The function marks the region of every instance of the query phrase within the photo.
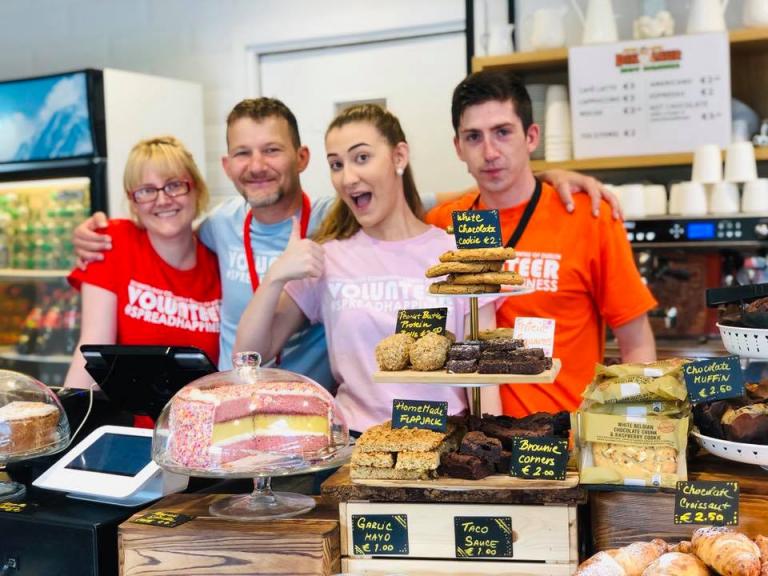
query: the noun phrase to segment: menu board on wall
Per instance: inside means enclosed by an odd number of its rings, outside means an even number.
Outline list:
[[[709,143],[725,147],[731,140],[731,104],[729,42],[726,32],[693,35],[574,47],[569,52],[569,79],[572,114],[574,155],[575,159],[690,152],[699,145]]]

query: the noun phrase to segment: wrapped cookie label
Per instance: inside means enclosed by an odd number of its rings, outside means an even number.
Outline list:
[[[725,358],[716,358],[701,360],[683,366],[683,376],[689,393],[691,404],[744,396],[745,392],[743,375],[738,355]]]
[[[737,482],[729,481],[679,481],[676,486],[674,516],[674,524],[731,525],[738,525],[739,499],[739,486]]]
[[[534,438],[514,437],[513,442],[512,456],[510,462],[510,472],[512,476],[530,479],[559,480],[565,480],[567,463],[569,458],[568,441],[564,439],[547,437]]]
[[[382,514],[360,515],[352,514],[352,540],[354,555],[409,555],[408,519],[406,514],[400,514],[386,515]]]
[[[415,428],[426,429],[441,432],[447,432],[448,403],[444,401],[405,400],[393,399],[392,418],[391,420],[393,429],[400,428]]]
[[[513,538],[511,517],[498,517],[494,516],[484,517],[454,517],[454,526],[456,558],[507,558],[513,556]]]
[[[498,210],[477,210],[475,211],[453,211],[452,216],[454,234],[457,248],[462,249],[502,247],[501,229]]]
[[[402,309],[398,311],[396,329],[396,333],[407,334],[417,339],[430,332],[441,335],[445,333],[448,309],[445,307],[441,308],[415,309]]]

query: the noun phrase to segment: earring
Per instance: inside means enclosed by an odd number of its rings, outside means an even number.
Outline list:
[[[404,172],[404,168],[400,167],[399,166],[396,170],[396,174],[399,176],[403,176]]]

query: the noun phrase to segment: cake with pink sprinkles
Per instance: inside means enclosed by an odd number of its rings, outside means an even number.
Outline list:
[[[257,453],[277,453],[283,455],[303,455],[321,450],[329,446],[331,435],[332,396],[323,389],[304,382],[262,382],[249,384],[223,383],[203,388],[193,386],[182,389],[172,400],[169,417],[170,445],[170,458],[179,465],[191,468],[217,468]]]

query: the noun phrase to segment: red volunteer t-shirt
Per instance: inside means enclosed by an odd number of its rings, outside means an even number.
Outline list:
[[[194,346],[203,350],[215,364],[218,360],[219,348],[221,285],[216,256],[201,243],[197,241],[196,266],[189,270],[179,270],[166,263],[155,251],[145,230],[138,228],[132,221],[112,219],[106,232],[113,238],[113,249],[104,253],[104,261],[91,263],[85,271],[76,268],[68,277],[70,284],[78,290],[85,282],[117,294],[117,344]]]
[[[539,411],[575,410],[580,403],[582,391],[594,376],[595,363],[603,359],[605,324],[616,328],[636,318],[658,305],[638,273],[622,222],[613,219],[607,202],[602,202],[599,217],[593,218],[589,197],[585,194],[575,194],[576,211],[568,214],[553,187],[543,183],[540,201],[523,235],[515,248],[517,257],[505,264],[505,269],[517,270],[536,291],[532,294],[506,298],[497,312],[497,325],[513,327],[516,316],[550,318],[556,319],[553,356],[562,359],[562,369],[555,383],[546,385],[528,384],[502,386],[501,391],[504,413],[517,417]],[[452,211],[471,209],[478,196],[478,191],[473,191],[456,200],[439,205],[428,213],[427,222],[444,228],[451,223]],[[500,210],[503,243],[507,243],[528,204]],[[479,202],[478,210],[487,208]]]

